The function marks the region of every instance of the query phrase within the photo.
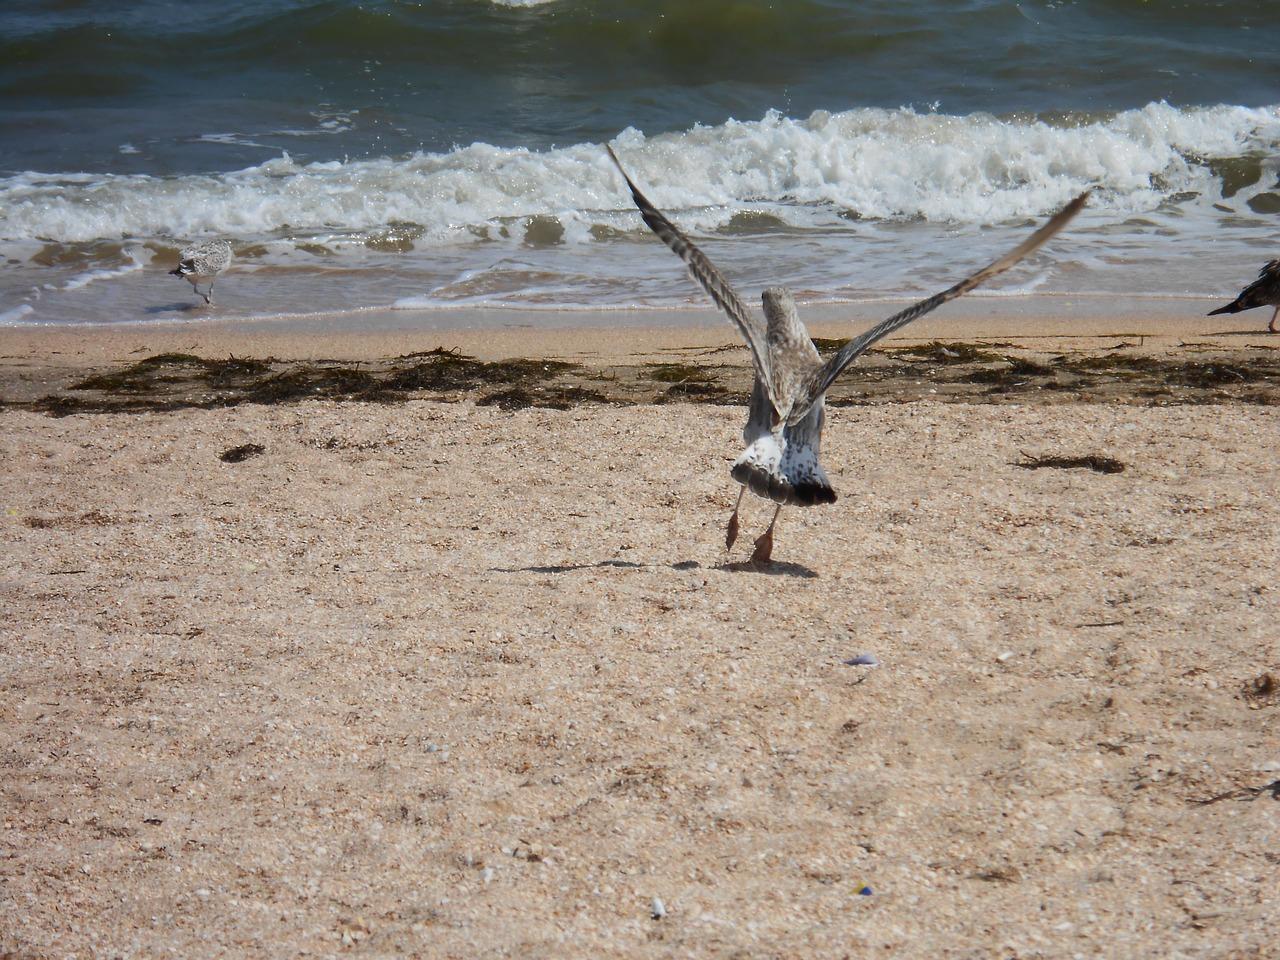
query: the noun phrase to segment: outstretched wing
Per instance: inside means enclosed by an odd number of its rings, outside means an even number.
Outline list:
[[[735,323],[751,350],[757,375],[769,390],[776,409],[776,399],[772,395],[772,379],[769,368],[766,331],[760,320],[745,307],[729,284],[701,251],[645,197],[628,175],[610,146],[606,144],[606,150],[625,180],[644,221],[656,235],[668,245],[685,263],[691,276],[698,282],[718,306]]]
[[[1062,229],[1086,204],[1090,191],[1086,191],[1075,198],[1030,237],[1009,253],[944,291],[917,303],[883,321],[842,347],[826,364],[819,368],[806,386],[806,398],[792,408],[791,422],[806,413],[825,393],[838,375],[854,360],[879,340],[951,300],[955,299],[1005,271],[1038,248]]]

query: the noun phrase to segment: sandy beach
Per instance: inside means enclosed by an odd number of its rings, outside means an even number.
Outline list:
[[[1276,500],[1280,343],[1253,317],[1041,315],[983,303],[911,327],[861,361],[833,394],[823,455],[840,500],[830,508],[782,511],[772,564],[745,562],[772,508],[749,500],[740,544],[723,548],[750,371],[732,330],[700,311],[691,323],[527,330],[496,319],[469,329],[409,330],[394,316],[355,334],[308,324],[0,329],[0,440],[5,568],[0,578],[0,958],[309,956],[548,957],[1264,958],[1274,952],[1280,804],[1280,504]],[[810,328],[823,340],[853,332],[828,315]]]

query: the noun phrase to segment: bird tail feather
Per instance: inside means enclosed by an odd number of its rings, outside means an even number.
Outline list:
[[[788,451],[786,456],[777,437],[771,433],[760,437],[747,447],[733,464],[731,475],[735,481],[747,487],[756,495],[780,504],[806,507],[834,503],[838,497],[811,451]]]

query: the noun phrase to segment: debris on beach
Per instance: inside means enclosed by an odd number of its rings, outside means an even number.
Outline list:
[[[219,459],[228,463],[238,463],[265,452],[265,447],[257,443],[248,443],[226,449],[219,455]]]
[[[1025,469],[1053,468],[1058,469],[1086,469],[1105,474],[1117,474],[1125,471],[1125,466],[1121,461],[1108,457],[1093,455],[1070,457],[1052,456],[1036,457],[1023,452],[1024,461],[1015,464]]]
[[[394,357],[353,362],[333,359],[304,361],[230,356],[215,360],[184,352],[167,352],[69,380],[43,396],[25,389],[26,381],[16,381],[16,391],[0,391],[0,406],[23,406],[58,417],[80,413],[227,407],[244,403],[275,404],[320,399],[394,403],[423,397],[454,402],[471,393],[478,404],[513,410],[534,407],[569,409],[589,404],[694,403],[741,406],[749,402],[750,366],[709,359],[726,347],[703,350],[704,356],[688,362],[616,361],[600,367],[553,358],[513,358],[485,361],[454,348],[438,347]],[[945,402],[1004,403],[1016,400],[1045,404],[1112,401],[1144,406],[1161,406],[1234,402],[1265,405],[1280,403],[1280,359],[1263,347],[1249,347],[1190,358],[1175,351],[1160,356],[1116,349],[1101,355],[1084,350],[1052,356],[1035,347],[1006,342],[931,342],[879,351],[829,395],[830,407],[861,406],[874,401],[902,402],[926,398]],[[1085,457],[1074,463],[1052,461],[1022,464],[1029,469],[1082,467],[1111,473],[1109,457]],[[819,353],[833,353],[845,340],[816,338]]]
[[[870,653],[860,653],[842,662],[846,665],[857,666],[857,665],[878,666],[880,662],[874,654]]]
[[[1243,696],[1252,710],[1275,702],[1280,701],[1280,685],[1270,673],[1265,672],[1247,681],[1243,686]]]

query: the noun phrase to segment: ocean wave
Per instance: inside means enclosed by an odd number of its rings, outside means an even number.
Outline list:
[[[785,225],[834,227],[856,220],[999,224],[1043,215],[1086,187],[1096,188],[1092,208],[1113,217],[1156,211],[1170,204],[1204,209],[1232,194],[1270,189],[1263,170],[1280,147],[1280,108],[1213,107],[1181,108],[1159,103],[1106,116],[1002,117],[869,108],[793,119],[773,111],[759,121],[737,121],[649,137],[629,127],[613,141],[628,167],[658,202],[693,230],[728,229],[745,206]],[[532,245],[587,242],[638,229],[616,173],[599,145],[587,143],[541,152],[476,143],[444,153],[418,153],[406,158],[298,163],[288,155],[229,173],[172,177],[26,173],[0,179],[0,238],[82,243],[105,238],[164,239],[219,235],[250,241],[282,239],[360,246],[393,242],[425,247],[512,240]],[[1237,197],[1232,208],[1247,217],[1251,209]]]
[[[29,303],[23,303],[16,307],[0,312],[0,326],[9,326],[26,325],[28,317],[35,313],[36,308]]]
[[[138,247],[128,247],[121,251],[119,258],[124,261],[117,265],[88,270],[74,275],[63,284],[62,290],[76,290],[98,281],[114,279],[144,270],[151,259],[150,252]]]

